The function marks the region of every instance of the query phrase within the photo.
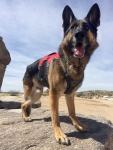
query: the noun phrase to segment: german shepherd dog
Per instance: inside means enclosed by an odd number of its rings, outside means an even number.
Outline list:
[[[66,101],[68,109],[69,115],[69,117],[76,128],[79,131],[85,132],[88,131],[88,127],[80,122],[77,118],[75,112],[74,98],[75,92],[82,84],[82,83],[84,76],[84,71],[86,66],[90,59],[90,58],[94,51],[98,46],[97,39],[96,41],[97,35],[97,28],[100,24],[100,10],[98,4],[94,4],[89,11],[87,15],[84,19],[80,20],[79,20],[74,16],[73,12],[69,6],[65,6],[65,7],[62,14],[64,35],[63,39],[58,51],[57,55],[58,57],[52,55],[54,59],[52,59],[48,64],[47,60],[42,63],[43,67],[42,66],[41,70],[39,64],[42,59],[38,60],[32,64],[28,66],[27,67],[23,80],[24,96],[25,100],[24,100],[21,105],[22,111],[22,115],[25,122],[33,120],[30,117],[32,103],[34,103],[39,100],[43,92],[43,87],[47,86],[48,88],[49,86],[49,93],[51,110],[52,116],[52,124],[57,142],[61,144],[67,145],[71,144],[68,138],[63,132],[60,126],[59,114],[58,109],[59,99],[64,93],[65,95]],[[42,76],[40,78],[40,71]],[[45,76],[44,78],[44,74],[46,74]],[[48,57],[50,56],[49,54]]]

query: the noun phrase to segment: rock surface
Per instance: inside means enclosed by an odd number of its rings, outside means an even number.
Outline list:
[[[1,96],[1,93],[0,95],[0,109],[20,109],[21,107],[21,103],[24,99],[22,94],[22,96]],[[38,103],[32,104],[32,108],[37,108],[41,107],[41,101],[36,102]]]
[[[9,109],[11,110],[4,109],[0,109],[0,149],[3,150],[113,150],[113,125],[111,122],[100,116],[86,116],[78,114],[78,119],[89,127],[90,131],[91,132],[83,133],[78,132],[72,124],[68,117],[68,113],[64,111],[60,111],[60,116],[61,126],[64,132],[69,138],[71,142],[71,146],[60,145],[56,142],[52,128],[51,123],[51,115],[50,110],[46,109],[39,108],[37,109],[32,109],[31,118],[32,116],[33,122],[24,122],[21,117],[21,110],[19,109]]]
[[[3,41],[3,39],[0,35],[0,64],[3,64],[8,65],[10,63],[11,59],[10,54],[5,45]]]
[[[11,59],[9,51],[7,50],[5,45],[3,41],[3,39],[0,35],[0,90],[1,88],[3,79],[6,67],[6,65],[8,65],[10,63]]]
[[[104,147],[105,150],[113,150],[113,130],[112,130],[109,136],[109,138]]]

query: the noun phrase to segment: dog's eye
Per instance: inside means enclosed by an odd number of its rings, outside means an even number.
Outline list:
[[[73,30],[75,29],[75,26],[73,24],[70,29]]]
[[[87,30],[85,31],[89,30],[89,25],[85,23],[83,25],[84,30]]]

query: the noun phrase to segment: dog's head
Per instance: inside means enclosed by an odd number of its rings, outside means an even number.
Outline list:
[[[96,43],[97,32],[97,28],[100,24],[100,10],[98,5],[96,4],[94,4],[89,11],[87,15],[83,20],[79,20],[74,16],[73,12],[69,6],[65,6],[62,16],[63,18],[64,37],[63,43],[65,43],[64,46],[65,48],[68,52],[69,53],[73,54],[74,57],[80,58],[84,57],[84,56],[87,52],[89,48],[94,42],[98,45],[97,41]]]

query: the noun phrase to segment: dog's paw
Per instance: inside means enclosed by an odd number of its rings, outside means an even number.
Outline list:
[[[25,122],[32,122],[32,119],[30,117],[27,117],[23,118]]]
[[[57,142],[60,144],[67,145],[67,146],[71,144],[69,139],[68,139],[66,135],[65,137],[61,137],[57,138]]]
[[[67,136],[63,133],[61,129],[57,130],[57,132],[55,133],[56,141],[60,144],[67,145],[67,146],[71,144],[70,141]]]
[[[87,126],[83,124],[79,125],[75,125],[76,129],[80,132],[88,132],[89,130]]]

